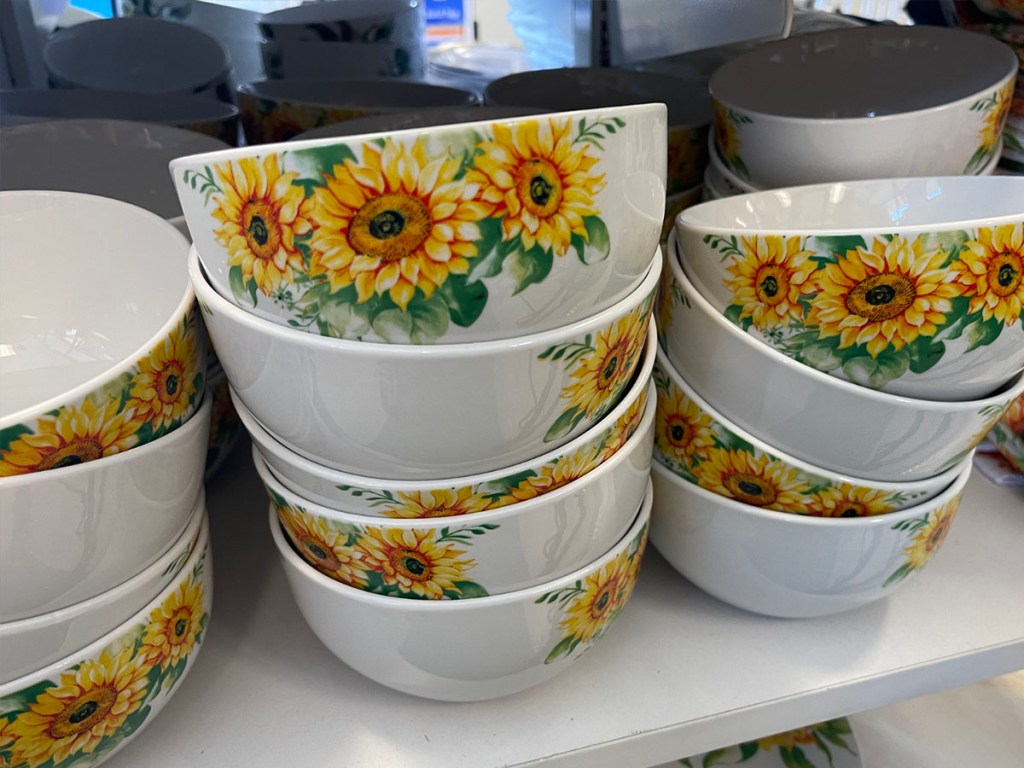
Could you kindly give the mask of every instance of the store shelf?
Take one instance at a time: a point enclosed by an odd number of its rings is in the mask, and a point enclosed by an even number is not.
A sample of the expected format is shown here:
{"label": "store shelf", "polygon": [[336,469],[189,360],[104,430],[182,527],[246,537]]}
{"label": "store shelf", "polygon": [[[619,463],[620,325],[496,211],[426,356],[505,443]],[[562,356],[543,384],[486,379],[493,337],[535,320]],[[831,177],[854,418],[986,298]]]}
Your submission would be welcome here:
{"label": "store shelf", "polygon": [[843,615],[811,620],[772,620],[738,611],[699,592],[650,550],[634,598],[606,639],[560,676],[536,688],[504,699],[470,704],[437,703],[397,693],[362,678],[331,655],[311,633],[292,602],[266,528],[265,498],[243,444],[208,487],[217,589],[208,639],[191,673],[162,714],[107,765],[111,768],[247,767],[297,765],[324,768],[449,768],[528,766],[641,768],[708,749],[996,676],[1024,667],[1024,489],[998,488],[977,473],[970,482],[959,517],[941,554],[915,579],[886,601]]}

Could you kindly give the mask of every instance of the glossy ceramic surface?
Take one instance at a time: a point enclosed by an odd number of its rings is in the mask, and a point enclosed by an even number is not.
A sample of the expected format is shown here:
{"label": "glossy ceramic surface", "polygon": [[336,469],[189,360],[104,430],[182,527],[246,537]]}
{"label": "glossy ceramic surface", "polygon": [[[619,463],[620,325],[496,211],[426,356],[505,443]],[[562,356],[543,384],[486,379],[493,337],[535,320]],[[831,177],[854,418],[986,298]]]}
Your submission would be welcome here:
{"label": "glossy ceramic surface", "polygon": [[688,209],[677,218],[676,234],[682,266],[704,296],[728,319],[767,344],[799,362],[863,386],[912,397],[940,400],[967,400],[987,396],[1009,381],[1024,365],[1024,178],[955,176],[851,182],[763,192],[715,201]]}
{"label": "glossy ceramic surface", "polygon": [[710,405],[736,425],[780,451],[836,473],[885,482],[907,482],[932,477],[959,463],[980,441],[1016,397],[1024,391],[1024,375],[1018,374],[1005,388],[981,399],[951,402],[916,399],[880,392],[841,380],[797,362],[743,331],[701,296],[671,253],[665,269],[670,270],[659,310],[659,327],[667,356],[683,379]]}
{"label": "glossy ceramic surface", "polygon": [[324,2],[300,5],[266,13],[258,20],[258,27],[265,40],[285,45],[313,42],[344,44],[360,43],[365,44],[398,43],[412,45],[423,39],[425,17],[419,4],[403,0],[344,0],[340,2]]}
{"label": "glossy ceramic surface", "polygon": [[557,675],[585,652],[593,649],[622,611],[632,593],[645,547],[652,495],[649,490],[634,522],[621,540],[592,563],[561,578],[524,590],[471,600],[434,601],[396,599],[343,585],[315,571],[294,552],[280,528],[275,511],[270,510],[270,526],[295,601],[314,633],[344,663],[378,683],[416,696],[451,701],[470,701],[497,698],[537,685]]}
{"label": "glossy ceramic surface", "polygon": [[218,363],[215,369],[209,371],[206,397],[211,400],[211,417],[205,467],[205,479],[210,480],[230,454],[244,430],[241,419],[236,411],[229,391],[230,387],[226,376]]}
{"label": "glossy ceramic surface", "polygon": [[387,343],[453,343],[515,337],[560,327],[605,309],[631,292],[648,270],[663,221],[664,201],[662,145],[652,137],[649,146],[637,152],[638,141],[663,123],[664,107],[655,105],[582,113],[572,113],[264,147],[177,160],[170,166],[203,268],[219,293],[255,315],[323,336]]}
{"label": "glossy ceramic surface", "polygon": [[321,337],[258,318],[219,296],[207,283],[193,249],[188,263],[211,338],[234,391],[265,429],[292,450],[315,462],[356,475],[403,480],[439,479],[489,472],[539,457],[575,438],[602,419],[627,389],[642,352],[661,267],[660,256],[636,291],[611,308],[559,330],[503,341],[425,346],[369,344]]}
{"label": "glossy ceramic surface", "polygon": [[792,618],[823,616],[856,608],[886,597],[920,571],[940,549],[954,521],[971,468],[970,455],[961,464],[958,478],[950,488],[927,502],[887,515],[850,519],[827,519],[786,514],[742,504],[712,493],[682,479],[656,462],[651,469],[655,498],[650,541],[675,569],[703,590],[731,605],[765,615]]}
{"label": "glossy ceramic surface", "polygon": [[1019,472],[1024,473],[1024,394],[1015,400],[999,422],[994,425],[992,430],[989,434],[989,438],[999,451]]}

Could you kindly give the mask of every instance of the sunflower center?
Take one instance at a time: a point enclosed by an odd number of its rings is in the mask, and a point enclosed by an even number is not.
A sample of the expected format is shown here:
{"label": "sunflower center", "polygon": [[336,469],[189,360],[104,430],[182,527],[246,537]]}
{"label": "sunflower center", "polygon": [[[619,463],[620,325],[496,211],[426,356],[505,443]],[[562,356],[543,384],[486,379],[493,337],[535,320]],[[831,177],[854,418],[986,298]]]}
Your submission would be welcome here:
{"label": "sunflower center", "polygon": [[182,384],[183,376],[183,371],[181,366],[177,362],[173,362],[166,367],[161,373],[161,385],[158,389],[158,395],[161,401],[165,403],[172,403],[177,401],[181,396],[183,392]]}
{"label": "sunflower center", "polygon": [[521,164],[517,186],[518,195],[527,211],[539,218],[548,218],[559,210],[563,195],[563,185],[557,169],[546,160],[535,158],[525,161]]}
{"label": "sunflower center", "polygon": [[598,386],[602,389],[606,389],[613,385],[617,380],[623,369],[623,364],[626,358],[626,348],[625,341],[609,349],[601,361],[598,377]]}
{"label": "sunflower center", "polygon": [[768,266],[759,271],[756,284],[756,293],[759,300],[763,303],[773,307],[786,299],[788,280],[783,271],[776,266]]}
{"label": "sunflower center", "polygon": [[337,570],[340,566],[340,562],[332,550],[322,542],[309,536],[300,539],[300,544],[302,548],[316,563],[320,567],[325,570],[332,572]]}
{"label": "sunflower center", "polygon": [[771,485],[764,482],[763,478],[750,474],[737,472],[730,474],[724,478],[723,486],[738,500],[756,506],[764,506],[774,503],[777,497],[775,490]]}
{"label": "sunflower center", "polygon": [[67,444],[43,458],[37,466],[37,470],[46,470],[75,465],[100,458],[103,454],[103,448],[95,439],[83,438]]}
{"label": "sunflower center", "polygon": [[49,735],[54,739],[61,739],[78,735],[90,729],[104,719],[114,707],[119,693],[109,684],[94,689],[79,696],[65,707],[58,715],[49,729]]}
{"label": "sunflower center", "polygon": [[993,293],[1001,297],[1012,295],[1019,289],[1024,278],[1024,260],[1017,254],[1010,252],[999,253],[988,268],[989,280]]}
{"label": "sunflower center", "polygon": [[422,582],[429,581],[431,574],[430,563],[420,552],[406,549],[398,549],[391,553],[390,559],[393,566],[397,571],[413,581]]}
{"label": "sunflower center", "polygon": [[883,273],[869,276],[855,285],[850,291],[845,302],[848,310],[873,322],[878,322],[898,317],[913,305],[916,299],[916,288],[914,282],[904,275],[892,273]]}
{"label": "sunflower center", "polygon": [[247,201],[242,212],[242,223],[246,241],[252,253],[258,258],[265,260],[272,260],[281,246],[281,231],[274,206],[262,198]]}
{"label": "sunflower center", "polygon": [[667,432],[670,443],[678,447],[682,447],[686,445],[690,442],[690,427],[683,419],[676,417],[669,422]]}
{"label": "sunflower center", "polygon": [[398,193],[387,193],[371,199],[361,206],[351,220],[347,237],[350,245],[357,253],[373,256],[384,263],[391,263],[409,256],[424,243],[430,234],[432,225],[429,211],[421,200],[411,195]]}
{"label": "sunflower center", "polygon": [[600,616],[605,613],[612,601],[612,593],[614,584],[610,583],[604,586],[598,594],[593,603],[592,615],[596,616]]}
{"label": "sunflower center", "polygon": [[866,513],[865,505],[855,502],[848,501],[841,507],[840,516],[845,518],[858,517],[864,516]]}
{"label": "sunflower center", "polygon": [[179,645],[187,639],[187,631],[191,622],[191,613],[187,608],[183,607],[177,610],[174,615],[170,624],[172,631],[172,635],[169,639],[172,645]]}

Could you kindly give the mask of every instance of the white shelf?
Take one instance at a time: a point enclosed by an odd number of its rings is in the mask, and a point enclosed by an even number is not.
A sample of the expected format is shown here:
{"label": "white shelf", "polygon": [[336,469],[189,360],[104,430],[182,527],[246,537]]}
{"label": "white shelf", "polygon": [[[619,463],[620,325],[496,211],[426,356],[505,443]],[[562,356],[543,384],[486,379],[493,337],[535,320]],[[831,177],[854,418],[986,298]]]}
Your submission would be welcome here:
{"label": "white shelf", "polygon": [[943,551],[922,573],[889,599],[843,615],[811,620],[773,620],[738,611],[696,590],[650,549],[633,599],[605,639],[559,677],[529,691],[487,703],[441,704],[396,693],[359,676],[331,655],[311,633],[292,602],[266,528],[266,499],[250,462],[247,444],[240,446],[208,487],[217,589],[208,640],[180,691],[148,728],[107,764],[112,768],[205,768],[306,765],[324,768],[455,768],[544,765],[572,768],[640,768],[728,744],[988,678],[1024,667],[1024,490],[998,488],[976,473]]}

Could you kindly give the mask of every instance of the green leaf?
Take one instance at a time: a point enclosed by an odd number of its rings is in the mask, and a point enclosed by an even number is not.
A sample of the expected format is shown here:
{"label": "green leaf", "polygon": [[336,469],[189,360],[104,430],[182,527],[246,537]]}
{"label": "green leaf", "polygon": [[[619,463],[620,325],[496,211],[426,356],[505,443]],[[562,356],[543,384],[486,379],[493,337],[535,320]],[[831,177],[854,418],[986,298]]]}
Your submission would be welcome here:
{"label": "green leaf", "polygon": [[737,435],[725,429],[716,432],[717,441],[723,448],[747,453],[752,455],[757,453],[754,446]]}
{"label": "green leaf", "polygon": [[732,304],[728,306],[723,314],[729,320],[745,330],[749,330],[754,320],[750,317],[742,317],[743,307],[737,304]]}
{"label": "green leaf", "polygon": [[569,655],[575,648],[578,644],[578,639],[574,636],[566,636],[557,644],[551,650],[545,660],[545,664],[549,664],[556,660],[563,655]]}
{"label": "green leaf", "polygon": [[702,768],[711,768],[719,764],[720,759],[726,754],[727,750],[725,749],[717,749],[707,752],[704,756],[702,762]]}
{"label": "green leaf", "polygon": [[833,371],[840,367],[842,361],[836,352],[835,344],[824,340],[801,346],[798,359],[815,369],[825,372]]}
{"label": "green leaf", "polygon": [[867,245],[863,237],[846,235],[844,236],[822,236],[814,238],[814,243],[819,252],[814,258],[820,262],[825,261],[834,263],[840,255],[844,257],[846,253],[859,247],[867,249]]}
{"label": "green leaf", "polygon": [[454,581],[453,585],[457,591],[460,598],[476,598],[490,596],[485,588],[476,582],[470,581]]}
{"label": "green leaf", "polygon": [[[233,297],[240,303],[244,303],[247,298],[252,298],[245,283],[241,266],[237,265],[230,267],[228,276],[229,278],[229,284]],[[252,304],[255,306],[255,299]]]}
{"label": "green leaf", "polygon": [[905,374],[909,366],[909,355],[905,349],[899,352],[879,355],[876,359],[866,355],[849,358],[843,362],[842,369],[845,375],[853,382],[873,389],[877,389]]}
{"label": "green leaf", "polygon": [[291,153],[296,162],[310,165],[318,174],[333,175],[334,166],[344,165],[346,160],[356,161],[356,156],[346,144],[339,143],[330,145],[295,151]]}
{"label": "green leaf", "polygon": [[469,327],[479,318],[486,306],[488,298],[488,290],[485,284],[478,280],[470,282],[465,275],[449,275],[448,279],[442,284],[439,291],[446,301],[451,321],[461,327]]}
{"label": "green leaf", "polygon": [[[466,277],[470,281],[475,281],[487,277],[494,277],[501,272],[503,261],[510,251],[502,241],[503,235],[500,218],[488,218],[480,221],[477,225],[481,235],[480,239],[476,241],[477,255],[472,261],[470,269]],[[509,241],[518,247],[519,240],[518,236]]]}
{"label": "green leaf", "polygon": [[486,495],[502,496],[507,494],[525,480],[537,476],[536,470],[529,469],[514,474],[502,477],[497,480],[486,483],[481,487]]}
{"label": "green leaf", "polygon": [[544,442],[550,442],[569,434],[582,418],[585,412],[574,406],[561,414],[551,426],[544,437]]}
{"label": "green leaf", "polygon": [[909,562],[904,564],[890,575],[883,584],[883,588],[888,587],[901,581],[907,577],[914,569],[913,565]]}
{"label": "green leaf", "polygon": [[966,351],[969,352],[982,346],[986,346],[990,344],[998,338],[1003,328],[1002,323],[992,316],[987,320],[979,320],[967,326],[965,331],[969,344]]}
{"label": "green leaf", "polygon": [[965,296],[958,296],[950,300],[951,310],[945,316],[945,324],[939,331],[943,338],[951,340],[959,338],[963,333],[965,329],[971,322],[971,318],[968,314],[970,299]]}
{"label": "green leaf", "polygon": [[760,748],[757,740],[740,744],[739,747],[741,757],[741,761],[745,761],[749,759],[759,752]]}
{"label": "green leaf", "polygon": [[552,252],[535,245],[534,247],[526,251],[519,250],[510,254],[505,261],[506,268],[515,281],[515,287],[514,294],[518,294],[532,284],[542,282],[550,272],[553,262]]}
{"label": "green leaf", "polygon": [[815,768],[814,764],[810,762],[803,751],[800,747],[782,747],[779,751],[786,768]]}
{"label": "green leaf", "polygon": [[587,234],[587,242],[582,251],[577,250],[580,260],[586,264],[593,264],[604,260],[609,256],[611,249],[611,243],[608,228],[601,218],[594,216],[583,217],[584,224]]}
{"label": "green leaf", "polygon": [[928,370],[940,361],[945,353],[945,346],[943,342],[937,341],[932,337],[920,336],[905,347],[909,357],[909,369],[914,373],[920,374]]}
{"label": "green leaf", "polygon": [[0,451],[6,451],[10,449],[11,444],[17,440],[21,436],[25,434],[30,434],[34,431],[24,424],[15,424],[0,430]]}

